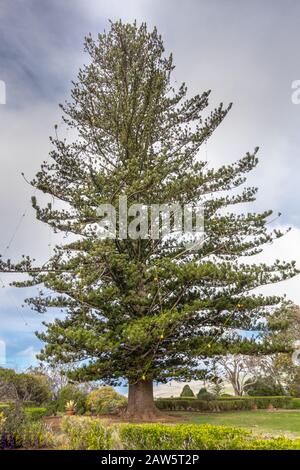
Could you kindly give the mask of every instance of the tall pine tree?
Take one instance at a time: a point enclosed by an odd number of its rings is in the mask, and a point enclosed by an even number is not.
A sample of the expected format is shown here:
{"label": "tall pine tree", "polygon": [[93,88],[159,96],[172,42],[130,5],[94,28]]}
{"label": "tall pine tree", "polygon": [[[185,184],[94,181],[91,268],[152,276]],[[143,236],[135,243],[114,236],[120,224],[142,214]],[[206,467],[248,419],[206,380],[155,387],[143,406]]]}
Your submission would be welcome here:
{"label": "tall pine tree", "polygon": [[[271,265],[240,261],[261,252],[263,245],[281,236],[281,231],[268,231],[267,222],[272,212],[252,213],[230,212],[230,206],[254,201],[257,188],[244,187],[245,175],[257,165],[257,148],[233,164],[213,169],[199,155],[199,150],[223,120],[230,108],[221,105],[203,118],[208,106],[209,91],[188,99],[185,83],[175,90],[170,77],[174,68],[171,56],[165,57],[163,43],[156,29],[148,33],[146,25],[116,23],[111,24],[111,31],[99,35],[95,42],[89,35],[84,44],[91,61],[81,69],[71,92],[71,101],[62,106],[65,124],[78,135],[72,143],[57,136],[52,139],[51,163],[44,162],[31,185],[59,201],[61,205],[41,207],[33,197],[33,205],[37,219],[51,226],[55,231],[75,235],[72,240],[56,248],[54,254],[46,265],[38,266],[27,256],[18,264],[2,261],[0,270],[29,273],[29,281],[13,283],[18,286],[44,285],[46,291],[26,301],[40,313],[54,307],[65,310],[65,317],[46,324],[46,331],[37,335],[45,344],[39,358],[48,362],[75,364],[70,378],[81,381],[98,380],[114,385],[127,380],[129,387],[127,416],[142,419],[157,414],[153,399],[153,381],[165,382],[171,379],[187,380],[203,377],[203,358],[229,353],[265,353],[268,347],[256,339],[257,332],[265,330],[268,317],[282,300],[278,297],[266,297],[252,293],[255,288],[289,278],[297,273],[294,264],[277,262]],[[205,241],[198,250],[188,251],[180,239],[100,239],[92,226],[99,220],[98,207],[108,202],[118,208],[119,196],[127,196],[129,204],[203,204],[205,209]]]}

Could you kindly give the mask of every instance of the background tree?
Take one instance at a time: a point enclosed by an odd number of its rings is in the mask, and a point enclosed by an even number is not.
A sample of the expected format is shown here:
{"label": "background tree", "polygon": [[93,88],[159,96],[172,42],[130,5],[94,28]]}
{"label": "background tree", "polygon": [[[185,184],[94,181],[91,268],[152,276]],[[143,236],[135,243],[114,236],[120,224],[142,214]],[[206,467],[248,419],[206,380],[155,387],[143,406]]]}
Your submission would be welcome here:
{"label": "background tree", "polygon": [[21,406],[25,403],[31,402],[39,405],[48,402],[51,398],[51,390],[48,383],[44,379],[43,377],[25,373],[18,373],[11,369],[0,368],[0,401],[14,402],[17,407]]}
{"label": "background tree", "polygon": [[282,396],[286,394],[284,389],[280,383],[271,375],[265,375],[261,376],[256,376],[253,381],[253,378],[247,380],[245,386],[246,386],[247,394],[250,396]]}
{"label": "background tree", "polygon": [[213,368],[216,370],[215,375],[221,377],[231,385],[236,396],[242,396],[248,389],[248,388],[258,380],[267,369],[269,374],[271,359],[265,356],[247,356],[239,354],[230,355],[214,358],[213,363]]}
{"label": "background tree", "polygon": [[299,354],[297,358],[297,363],[293,358],[293,351],[299,350],[300,330],[300,307],[287,301],[270,321],[270,328],[267,339],[271,346],[280,349],[284,345],[289,347],[290,351],[282,353],[277,353],[272,356],[271,373],[273,377],[278,381],[287,392],[294,396],[300,396],[300,379]]}
{"label": "background tree", "polygon": [[[175,90],[171,75],[174,68],[172,56],[165,56],[163,42],[155,29],[148,33],[146,25],[112,23],[109,32],[99,35],[96,41],[87,36],[85,47],[90,59],[89,64],[81,69],[71,94],[71,101],[62,106],[65,124],[78,135],[72,142],[54,136],[50,162],[44,162],[31,185],[57,201],[55,208],[51,203],[43,207],[33,198],[37,218],[55,230],[76,236],[57,248],[48,263],[38,266],[27,256],[19,263],[1,261],[0,270],[8,272],[27,272],[30,277],[28,281],[16,282],[17,286],[45,285],[38,296],[27,300],[39,313],[54,307],[65,310],[66,316],[45,325],[47,330],[37,336],[46,343],[39,358],[54,363],[61,362],[74,365],[69,378],[80,381],[99,380],[112,385],[128,380],[129,388],[127,415],[136,419],[150,418],[157,413],[153,399],[153,381],[165,382],[171,379],[189,380],[203,378],[202,358],[231,352],[249,354],[269,351],[268,347],[245,332],[266,330],[266,320],[281,301],[281,297],[256,295],[252,292],[261,286],[287,279],[296,274],[295,263],[276,262],[270,265],[262,263],[245,263],[240,260],[260,253],[264,245],[281,236],[281,232],[267,230],[272,210],[256,213],[233,210],[231,206],[254,201],[257,188],[244,186],[246,174],[255,168],[257,161],[257,149],[231,164],[212,169],[199,153],[200,148],[210,137],[226,116],[231,106],[220,106],[207,113],[209,91],[188,98],[185,83]],[[165,238],[161,230],[158,239],[100,239],[94,225],[99,221],[98,209],[100,204],[111,203],[118,209],[118,197],[127,195],[128,204],[203,204],[205,209],[205,241],[198,250],[189,251],[180,237]]]}

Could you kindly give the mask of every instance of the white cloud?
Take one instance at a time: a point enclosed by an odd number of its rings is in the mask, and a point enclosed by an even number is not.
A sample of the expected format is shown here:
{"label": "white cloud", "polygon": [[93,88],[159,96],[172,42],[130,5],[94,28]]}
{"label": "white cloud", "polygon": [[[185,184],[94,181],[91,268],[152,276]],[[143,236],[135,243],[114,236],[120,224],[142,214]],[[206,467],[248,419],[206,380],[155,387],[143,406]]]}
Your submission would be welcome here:
{"label": "white cloud", "polygon": [[18,352],[16,355],[20,357],[26,358],[30,360],[35,360],[36,358],[36,354],[39,352],[35,350],[33,346],[30,346],[25,349]]}

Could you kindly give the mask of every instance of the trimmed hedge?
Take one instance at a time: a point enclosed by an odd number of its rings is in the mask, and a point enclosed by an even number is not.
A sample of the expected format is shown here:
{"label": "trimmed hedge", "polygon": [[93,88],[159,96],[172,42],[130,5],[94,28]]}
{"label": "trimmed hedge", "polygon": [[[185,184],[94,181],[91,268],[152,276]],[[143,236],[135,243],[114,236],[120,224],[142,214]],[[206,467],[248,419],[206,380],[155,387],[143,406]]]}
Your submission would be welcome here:
{"label": "trimmed hedge", "polygon": [[43,407],[27,407],[29,408],[25,408],[25,413],[27,417],[28,417],[30,421],[38,421],[40,420],[48,414],[47,411],[47,409]]}
{"label": "trimmed hedge", "polygon": [[289,439],[282,437],[267,439],[255,436],[249,430],[226,426],[186,424],[169,425],[163,424],[123,424],[109,425],[97,419],[72,416],[63,418],[62,429],[67,436],[69,449],[79,450],[110,450],[114,449],[121,450],[263,450],[279,450],[300,449],[300,439]]}
{"label": "trimmed hedge", "polygon": [[289,406],[289,408],[294,409],[300,409],[300,398],[292,398],[291,401],[291,406]]}
{"label": "trimmed hedge", "polygon": [[207,425],[189,425],[181,424],[175,425],[153,424],[146,424],[138,425],[128,424],[119,426],[119,435],[124,449],[129,450],[186,450],[214,450],[237,449],[241,447],[243,441],[252,435],[246,430],[231,427]]}
{"label": "trimmed hedge", "polygon": [[6,403],[0,403],[0,411],[3,411],[10,407],[10,405]]}
{"label": "trimmed hedge", "polygon": [[249,410],[256,406],[259,409],[267,409],[270,404],[275,408],[291,409],[296,408],[296,401],[290,397],[241,397],[237,398],[227,397],[225,398],[219,399],[208,401],[209,400],[189,399],[182,399],[178,398],[166,399],[165,398],[156,400],[156,406],[160,409],[166,411],[191,411],[210,412],[235,411]]}

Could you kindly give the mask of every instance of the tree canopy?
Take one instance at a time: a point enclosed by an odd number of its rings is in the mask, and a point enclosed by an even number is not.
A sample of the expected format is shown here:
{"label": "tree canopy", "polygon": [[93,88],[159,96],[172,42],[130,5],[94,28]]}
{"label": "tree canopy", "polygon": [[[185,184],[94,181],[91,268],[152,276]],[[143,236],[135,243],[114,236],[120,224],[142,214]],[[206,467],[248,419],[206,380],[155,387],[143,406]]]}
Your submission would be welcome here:
{"label": "tree canopy", "polygon": [[[47,224],[55,230],[74,237],[56,248],[54,254],[44,266],[37,266],[28,256],[15,265],[10,261],[1,261],[1,271],[29,273],[29,281],[14,283],[18,286],[44,286],[37,297],[27,299],[28,304],[41,313],[52,307],[65,310],[65,317],[46,324],[46,330],[37,336],[46,343],[39,357],[52,363],[61,362],[77,365],[68,375],[78,381],[100,380],[111,385],[127,380],[132,387],[147,383],[151,392],[151,381],[165,382],[170,379],[188,380],[203,377],[202,359],[216,355],[240,352],[246,354],[269,352],[267,344],[257,341],[257,333],[266,331],[269,318],[282,300],[279,296],[265,296],[253,293],[257,288],[292,277],[297,273],[295,264],[277,261],[270,265],[251,261],[251,257],[261,252],[264,245],[282,236],[282,232],[269,229],[270,209],[259,213],[245,212],[238,206],[254,202],[258,188],[245,186],[246,176],[258,165],[257,147],[234,163],[212,169],[199,151],[228,114],[231,104],[208,111],[210,90],[189,98],[186,84],[175,87],[172,75],[174,68],[172,55],[165,55],[163,42],[156,29],[148,32],[146,24],[124,24],[119,21],[94,41],[90,35],[84,40],[90,63],[81,69],[71,92],[71,100],[62,106],[64,123],[78,136],[74,140],[60,139],[58,133],[50,139],[53,146],[49,162],[44,161],[31,186],[55,199],[56,204],[40,205],[36,197],[32,200],[37,219]],[[119,196],[126,196],[129,204],[202,204],[205,212],[205,238],[203,244],[193,251],[188,250],[180,238],[165,239],[160,232],[158,239],[100,239],[94,226],[99,219],[98,207],[108,202],[118,209]]]}

